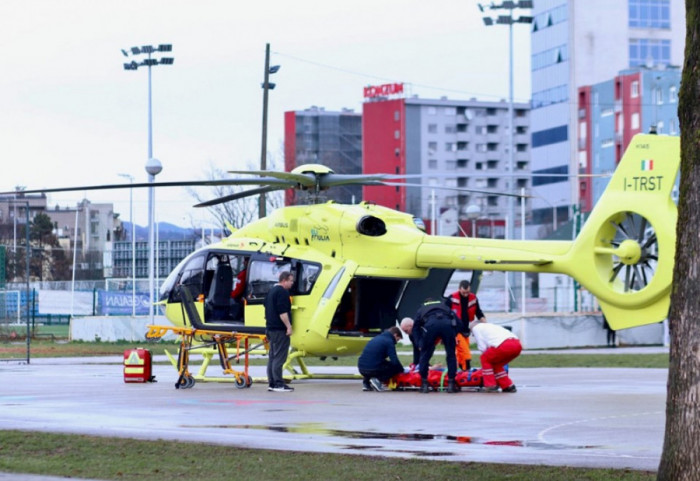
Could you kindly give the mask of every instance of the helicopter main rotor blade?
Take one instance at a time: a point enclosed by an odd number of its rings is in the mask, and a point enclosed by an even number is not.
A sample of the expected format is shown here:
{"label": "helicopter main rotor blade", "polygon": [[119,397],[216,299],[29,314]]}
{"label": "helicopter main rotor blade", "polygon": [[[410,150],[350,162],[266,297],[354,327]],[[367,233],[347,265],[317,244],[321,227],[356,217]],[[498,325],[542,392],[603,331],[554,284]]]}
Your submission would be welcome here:
{"label": "helicopter main rotor blade", "polygon": [[279,190],[284,190],[289,187],[279,187],[265,186],[267,187],[262,187],[239,192],[207,201],[194,205],[195,208],[204,207],[208,207],[231,201],[250,196],[267,193]]}
{"label": "helicopter main rotor blade", "polygon": [[0,195],[11,195],[20,193],[25,194],[48,193],[100,190],[157,187],[185,187],[208,186],[243,185],[275,185],[284,188],[292,187],[296,184],[279,179],[273,178],[259,178],[257,179],[230,179],[195,181],[181,181],[150,183],[109,184],[86,186],[52,188],[34,189],[15,191],[0,192]]}
{"label": "helicopter main rotor blade", "polygon": [[343,185],[382,185],[385,180],[387,180],[387,175],[365,175],[343,174],[328,174],[322,177],[321,176],[319,183],[321,188],[326,188]]}
{"label": "helicopter main rotor blade", "polygon": [[478,193],[488,195],[504,196],[508,197],[525,198],[530,198],[533,196],[527,195],[515,194],[511,193],[487,191],[475,189],[455,187],[438,186],[423,184],[393,182],[384,182],[377,184],[368,184],[372,185],[397,186],[402,187],[419,187],[443,190],[451,190],[472,193]]}
{"label": "helicopter main rotor blade", "polygon": [[256,180],[261,184],[271,184],[273,180],[282,180],[287,182],[291,188],[295,184],[300,184],[307,187],[315,186],[317,180],[313,174],[303,174],[288,172],[264,171],[228,171],[228,173],[235,174],[260,175],[261,177]]}

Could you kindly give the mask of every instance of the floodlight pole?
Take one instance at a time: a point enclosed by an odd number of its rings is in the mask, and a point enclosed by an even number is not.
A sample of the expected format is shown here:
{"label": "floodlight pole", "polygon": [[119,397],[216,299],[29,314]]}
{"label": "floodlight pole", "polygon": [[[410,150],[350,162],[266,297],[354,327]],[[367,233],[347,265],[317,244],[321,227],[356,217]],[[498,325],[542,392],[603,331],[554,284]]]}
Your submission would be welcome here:
{"label": "floodlight pole", "polygon": [[[504,1],[499,5],[492,3],[488,5],[477,4],[482,13],[487,9],[492,10],[507,10],[509,14],[500,16],[495,20],[490,17],[483,17],[484,25],[489,26],[507,24],[509,28],[509,87],[508,120],[509,131],[508,142],[508,160],[506,166],[506,172],[513,175],[515,171],[514,158],[514,91],[513,30],[513,23],[531,23],[533,18],[524,16],[514,20],[513,12],[516,8],[529,9],[533,7],[533,1],[522,0],[518,1]],[[514,240],[514,197],[508,196],[506,202],[507,207],[506,214],[506,239]],[[506,193],[513,194],[513,180],[511,176],[507,181]],[[507,297],[510,290],[509,272],[505,272],[506,283],[505,288]],[[520,229],[525,229],[523,224]]]}
{"label": "floodlight pole", "polygon": [[[149,255],[148,260],[149,282],[149,319],[152,325],[154,321],[154,294],[155,286],[154,273],[155,257],[154,226],[155,208],[154,199],[155,195],[153,185],[148,187],[148,194],[149,240]],[[162,171],[162,166],[159,160],[154,158],[149,158],[145,168],[148,174],[148,180],[149,184],[155,183],[155,176]]]}
{"label": "floodlight pole", "polygon": [[[154,183],[156,175],[162,171],[162,163],[157,159],[153,158],[152,135],[152,78],[151,67],[161,64],[172,65],[175,60],[171,57],[164,57],[160,59],[152,59],[152,52],[169,52],[173,50],[171,44],[161,44],[156,47],[149,45],[131,48],[131,55],[147,54],[148,58],[144,62],[138,63],[134,61],[124,64],[124,70],[136,70],[141,66],[148,66],[148,159],[145,168],[148,175],[149,185]],[[154,187],[150,185],[149,190],[148,207],[149,237],[148,241],[149,247],[148,267],[149,285],[149,320],[152,325],[154,318],[154,292],[155,288],[154,275],[155,256],[154,233]],[[130,56],[127,51],[121,50],[125,57]]]}

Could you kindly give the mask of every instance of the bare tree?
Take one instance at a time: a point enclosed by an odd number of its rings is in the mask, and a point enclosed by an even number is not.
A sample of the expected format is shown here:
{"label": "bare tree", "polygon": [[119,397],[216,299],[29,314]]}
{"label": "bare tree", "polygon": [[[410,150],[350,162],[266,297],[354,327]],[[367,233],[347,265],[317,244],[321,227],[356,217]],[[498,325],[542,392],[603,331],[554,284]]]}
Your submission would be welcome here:
{"label": "bare tree", "polygon": [[[258,215],[258,195],[247,197],[217,205],[206,208],[222,228],[226,228],[227,222],[236,228],[240,228],[257,219]],[[249,185],[243,186],[225,185],[210,187],[204,194],[202,190],[187,189],[191,196],[199,202],[210,200],[251,189],[257,187]],[[283,195],[281,191],[266,194],[267,211],[269,212],[283,205]],[[231,178],[231,174],[211,164],[206,179],[216,180]],[[268,170],[277,170],[279,164],[275,156],[268,155]],[[249,161],[246,168],[252,171],[260,170],[258,166]]]}
{"label": "bare tree", "polygon": [[681,130],[681,168],[676,247],[676,257],[669,320],[671,339],[664,445],[657,480],[687,481],[700,479],[700,302],[700,238],[699,233],[700,220],[700,116],[700,0],[686,0],[686,38],[684,66],[680,91],[678,112]]}

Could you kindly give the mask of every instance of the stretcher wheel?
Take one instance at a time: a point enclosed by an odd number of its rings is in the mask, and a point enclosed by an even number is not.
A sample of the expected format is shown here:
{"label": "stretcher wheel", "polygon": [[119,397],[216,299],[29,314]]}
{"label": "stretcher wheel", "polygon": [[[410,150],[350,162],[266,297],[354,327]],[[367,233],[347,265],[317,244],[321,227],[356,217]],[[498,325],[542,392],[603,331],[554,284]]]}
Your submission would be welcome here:
{"label": "stretcher wheel", "polygon": [[175,389],[188,389],[194,386],[195,382],[195,379],[190,375],[186,376],[182,376],[179,380],[175,387],[177,388]]}
{"label": "stretcher wheel", "polygon": [[236,387],[240,389],[248,387],[246,378],[242,376],[237,376],[235,379],[235,383]]}
{"label": "stretcher wheel", "polygon": [[246,382],[246,387],[251,387],[253,383],[253,380],[251,376],[248,376]]}

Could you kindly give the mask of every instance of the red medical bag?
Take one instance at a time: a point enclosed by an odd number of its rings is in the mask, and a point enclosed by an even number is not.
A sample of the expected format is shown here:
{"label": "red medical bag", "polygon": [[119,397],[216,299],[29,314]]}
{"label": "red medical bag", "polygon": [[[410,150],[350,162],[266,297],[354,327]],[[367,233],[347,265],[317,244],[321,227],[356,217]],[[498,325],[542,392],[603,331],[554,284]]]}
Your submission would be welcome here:
{"label": "red medical bag", "polygon": [[124,351],[124,382],[135,382],[142,383],[154,381],[155,376],[152,375],[152,356],[149,350],[141,348],[133,348]]}

